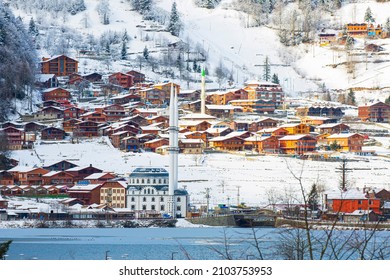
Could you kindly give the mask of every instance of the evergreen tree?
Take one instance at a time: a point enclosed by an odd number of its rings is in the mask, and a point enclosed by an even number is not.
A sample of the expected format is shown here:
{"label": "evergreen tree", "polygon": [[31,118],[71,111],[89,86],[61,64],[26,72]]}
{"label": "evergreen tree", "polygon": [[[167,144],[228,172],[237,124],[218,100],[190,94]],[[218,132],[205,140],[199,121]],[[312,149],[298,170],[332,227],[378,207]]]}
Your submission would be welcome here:
{"label": "evergreen tree", "polygon": [[349,50],[353,49],[354,44],[354,40],[351,36],[347,36],[346,40],[346,44],[345,46],[347,50]]}
{"label": "evergreen tree", "polygon": [[147,47],[148,46],[145,46],[143,52],[143,58],[144,56],[145,60],[148,60],[149,56],[149,51]]}
{"label": "evergreen tree", "polygon": [[181,29],[181,24],[177,8],[176,2],[175,1],[172,5],[170,17],[168,26],[168,30],[171,34],[178,37]]}
{"label": "evergreen tree", "polygon": [[314,211],[318,210],[319,206],[319,196],[316,184],[313,184],[309,193],[308,198],[308,202],[310,209]]}
{"label": "evergreen tree", "polygon": [[126,43],[124,40],[122,43],[121,58],[122,59],[124,60],[127,59],[127,48]]}
{"label": "evergreen tree", "polygon": [[351,89],[350,88],[348,95],[347,94],[347,99],[346,101],[348,105],[351,105],[356,106],[356,99],[354,91]]}
{"label": "evergreen tree", "polygon": [[198,65],[197,64],[196,60],[194,60],[193,63],[193,71],[196,72],[197,72]]}
{"label": "evergreen tree", "polygon": [[277,74],[275,72],[272,77],[272,83],[279,84],[280,84],[280,82]]}
{"label": "evergreen tree", "polygon": [[330,150],[335,151],[339,151],[337,150],[341,149],[341,147],[337,142],[335,139],[329,146]]}
{"label": "evergreen tree", "polygon": [[266,81],[270,81],[271,77],[271,69],[269,59],[267,55],[264,62],[264,63],[263,79]]}
{"label": "evergreen tree", "polygon": [[370,7],[367,7],[364,17],[364,21],[367,22],[375,22],[375,20],[372,14]]}
{"label": "evergreen tree", "polygon": [[31,18],[29,24],[28,32],[30,33],[32,37],[38,36],[39,33],[34,20],[35,19]]}
{"label": "evergreen tree", "polygon": [[126,43],[129,41],[129,37],[126,28],[125,30],[122,37],[122,41]]}

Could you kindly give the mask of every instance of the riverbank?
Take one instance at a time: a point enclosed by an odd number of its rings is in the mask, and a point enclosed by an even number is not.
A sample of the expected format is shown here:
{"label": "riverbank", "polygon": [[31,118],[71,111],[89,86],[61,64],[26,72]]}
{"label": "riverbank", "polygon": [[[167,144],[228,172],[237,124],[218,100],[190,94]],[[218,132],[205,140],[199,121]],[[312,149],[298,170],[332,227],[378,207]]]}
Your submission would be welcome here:
{"label": "riverbank", "polygon": [[155,227],[162,228],[174,227],[183,228],[200,227],[204,227],[204,225],[195,225],[186,221],[185,219],[179,219],[175,220],[171,219],[156,219],[134,220],[103,221],[91,220],[73,220],[45,221],[31,220],[25,219],[27,220],[9,221],[0,221],[0,228],[8,229],[23,228],[151,228]]}
{"label": "riverbank", "polygon": [[[337,222],[334,229],[341,230],[366,229],[371,230],[383,230],[390,231],[390,223],[386,222],[359,222],[355,223],[347,222]],[[287,228],[285,227],[294,228],[305,228],[306,226],[304,220],[295,220],[291,219],[277,218],[275,225],[275,227],[280,228]],[[319,230],[330,229],[334,225],[334,221],[314,220],[309,220],[309,227],[312,229]]]}

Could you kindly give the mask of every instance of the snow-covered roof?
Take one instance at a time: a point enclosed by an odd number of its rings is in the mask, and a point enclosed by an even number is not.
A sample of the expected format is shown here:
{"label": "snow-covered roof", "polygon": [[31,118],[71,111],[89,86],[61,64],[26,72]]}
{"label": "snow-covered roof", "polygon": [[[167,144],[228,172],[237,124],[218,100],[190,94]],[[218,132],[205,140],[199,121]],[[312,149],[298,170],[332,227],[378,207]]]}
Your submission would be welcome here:
{"label": "snow-covered roof", "polygon": [[296,135],[287,135],[279,139],[279,140],[283,141],[281,140],[297,140],[301,139],[305,137],[309,137],[313,138],[313,137],[307,134],[298,134]]}
{"label": "snow-covered roof", "polygon": [[182,120],[189,120],[194,119],[203,120],[216,119],[216,117],[206,114],[194,113],[192,114],[188,114],[184,116],[181,117]]}
{"label": "snow-covered roof", "polygon": [[92,180],[99,179],[103,177],[108,174],[112,174],[111,173],[105,172],[101,173],[94,173],[84,178],[86,180]]}
{"label": "snow-covered roof", "polygon": [[69,192],[76,191],[89,191],[93,190],[98,187],[102,185],[100,184],[84,184],[86,185],[80,184],[82,185],[76,185],[72,187],[68,190]]}
{"label": "snow-covered roof", "polygon": [[239,106],[227,105],[206,105],[206,108],[212,110],[228,110],[241,109],[243,108]]}
{"label": "snow-covered roof", "polygon": [[333,134],[327,137],[328,139],[341,138],[349,138],[355,135],[359,135],[361,136],[360,134],[356,133],[340,133],[338,134]]}
{"label": "snow-covered roof", "polygon": [[352,189],[345,192],[337,191],[335,191],[326,193],[327,195],[327,199],[367,199],[367,193],[366,193],[361,190],[358,190]]}
{"label": "snow-covered roof", "polygon": [[[328,124],[323,124],[318,126],[317,128],[332,128],[340,125],[344,123],[326,123]],[[345,123],[344,125],[346,125]]]}
{"label": "snow-covered roof", "polygon": [[184,139],[180,139],[180,143],[181,142],[185,144],[198,144],[203,143],[205,142],[201,139],[192,139],[182,138]]}

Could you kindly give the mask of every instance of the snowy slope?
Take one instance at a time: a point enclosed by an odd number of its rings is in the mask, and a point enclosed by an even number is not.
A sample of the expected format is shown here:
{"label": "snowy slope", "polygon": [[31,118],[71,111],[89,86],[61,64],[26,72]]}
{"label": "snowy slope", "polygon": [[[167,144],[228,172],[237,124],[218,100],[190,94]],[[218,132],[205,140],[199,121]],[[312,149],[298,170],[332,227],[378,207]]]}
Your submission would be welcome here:
{"label": "snowy slope", "polygon": [[[193,45],[199,44],[206,50],[209,58],[208,66],[212,75],[215,66],[221,61],[232,73],[237,86],[242,86],[246,80],[261,78],[263,71],[262,65],[267,55],[272,65],[271,71],[278,74],[284,90],[290,95],[295,96],[300,92],[314,91],[324,84],[328,89],[369,88],[383,88],[390,87],[390,63],[389,59],[390,45],[390,39],[373,41],[383,47],[385,55],[356,56],[354,59],[357,63],[354,75],[348,74],[343,63],[347,58],[342,46],[340,50],[314,45],[301,45],[297,47],[284,48],[279,42],[276,30],[266,27],[245,28],[249,15],[231,9],[229,5],[233,0],[222,0],[220,5],[214,10],[210,10],[196,7],[192,0],[176,1],[184,27],[180,37],[186,42],[188,37]],[[100,23],[96,8],[98,0],[85,0],[87,10],[73,16],[69,15],[52,18],[39,15],[43,25],[60,26],[65,25],[72,28],[84,36],[91,34],[98,37],[104,32],[110,30],[122,32],[126,29],[132,39],[128,46],[128,50],[131,62],[115,61],[108,66],[103,61],[96,61],[83,57],[79,57],[81,72],[100,71],[105,72],[127,70],[138,66],[136,59],[142,52],[145,46],[151,51],[151,55],[158,57],[164,49],[159,46],[178,40],[166,32],[151,31],[147,32],[145,27],[152,26],[152,22],[143,21],[141,15],[131,9],[129,2],[124,0],[109,1],[111,12],[109,25],[104,25]],[[328,19],[332,26],[342,26],[350,21],[363,22],[365,10],[369,5],[378,23],[384,24],[390,13],[390,3],[378,3],[373,0],[364,0],[357,3],[346,4],[333,16]],[[174,0],[155,0],[156,5],[169,13]],[[16,15],[20,15],[27,24],[32,15],[37,16],[38,11],[31,10],[31,14],[26,14],[20,10],[15,10]],[[154,73],[146,68],[142,68],[149,78],[159,81],[166,79]],[[198,84],[190,83],[189,88],[198,88]],[[361,47],[364,42],[358,42],[357,48]],[[334,68],[330,64],[342,64]],[[389,94],[381,92],[381,98]],[[150,40],[145,42],[146,34]],[[85,28],[85,19],[89,20]],[[182,87],[186,88],[187,84],[183,83]],[[377,64],[378,59],[383,61]],[[209,86],[214,87],[217,83]]]}
{"label": "snowy slope", "polygon": [[[337,190],[339,183],[339,174],[337,169],[341,164],[336,162],[327,163],[312,161],[304,161],[296,159],[273,156],[257,156],[246,157],[242,155],[224,154],[207,154],[199,161],[198,156],[179,154],[179,187],[186,187],[191,196],[191,202],[198,206],[206,203],[205,196],[205,188],[211,188],[211,204],[228,203],[236,205],[239,191],[239,201],[255,206],[268,204],[268,198],[267,191],[272,188],[282,202],[288,192],[294,197],[300,198],[298,182],[288,170],[288,166],[297,176],[304,169],[302,175],[304,187],[309,189],[314,182],[325,186],[327,190]],[[87,166],[91,164],[106,171],[115,172],[125,177],[137,167],[158,166],[168,169],[169,157],[153,153],[124,153],[107,144],[107,138],[99,138],[77,144],[61,144],[57,142],[36,144],[34,152],[28,150],[12,151],[12,157],[20,161],[20,165],[39,166],[61,160],[69,160],[81,166]],[[381,189],[390,187],[389,159],[372,156],[369,162],[363,161],[348,163],[348,168],[353,169],[348,174],[351,189],[358,187],[361,189],[365,186]],[[389,156],[389,150],[385,149],[382,153]]]}

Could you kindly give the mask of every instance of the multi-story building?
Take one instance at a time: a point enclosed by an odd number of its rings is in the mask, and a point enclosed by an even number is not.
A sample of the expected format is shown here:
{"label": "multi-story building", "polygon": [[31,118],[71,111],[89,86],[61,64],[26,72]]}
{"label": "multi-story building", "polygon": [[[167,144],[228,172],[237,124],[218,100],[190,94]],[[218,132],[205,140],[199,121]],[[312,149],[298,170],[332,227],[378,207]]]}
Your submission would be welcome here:
{"label": "multi-story building", "polygon": [[73,73],[77,73],[78,71],[78,61],[67,56],[63,55],[59,55],[51,58],[47,58],[43,57],[41,63],[41,70],[42,74],[54,74],[58,76],[68,76]]}
{"label": "multi-story building", "polygon": [[358,117],[363,121],[377,122],[381,122],[388,123],[390,120],[390,105],[382,102],[378,102],[370,105],[359,106],[358,109]]}
{"label": "multi-story building", "polygon": [[[168,202],[170,197],[168,192],[169,186],[169,174],[164,168],[137,168],[129,175],[129,182],[127,190],[127,208],[147,215],[147,212],[158,213],[163,214],[168,212]],[[189,197],[188,192],[184,189],[176,189],[174,192],[175,210],[177,217],[185,217],[186,215],[189,203]]]}

